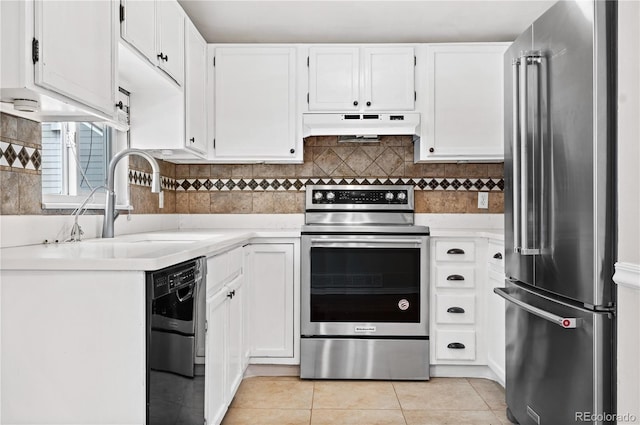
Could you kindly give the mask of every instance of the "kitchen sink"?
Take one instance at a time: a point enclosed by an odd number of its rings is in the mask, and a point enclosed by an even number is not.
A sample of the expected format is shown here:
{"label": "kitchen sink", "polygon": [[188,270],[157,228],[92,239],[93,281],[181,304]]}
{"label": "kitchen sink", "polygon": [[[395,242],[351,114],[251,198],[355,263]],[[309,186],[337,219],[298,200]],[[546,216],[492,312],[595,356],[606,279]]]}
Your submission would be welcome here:
{"label": "kitchen sink", "polygon": [[191,243],[211,239],[222,236],[222,234],[212,233],[199,233],[177,232],[156,232],[152,233],[133,234],[118,236],[114,238],[101,238],[85,240],[83,243],[100,243],[123,244],[157,243],[174,244]]}

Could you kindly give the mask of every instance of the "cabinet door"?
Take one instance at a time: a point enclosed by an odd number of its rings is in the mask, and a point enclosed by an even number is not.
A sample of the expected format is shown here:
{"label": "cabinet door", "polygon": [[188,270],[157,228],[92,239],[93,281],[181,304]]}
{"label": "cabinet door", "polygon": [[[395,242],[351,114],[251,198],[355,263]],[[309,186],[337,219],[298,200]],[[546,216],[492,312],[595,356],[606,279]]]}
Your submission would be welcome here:
{"label": "cabinet door", "polygon": [[415,65],[415,56],[413,47],[383,47],[379,48],[364,48],[364,65],[363,70],[364,88],[363,105],[365,110],[385,111],[392,110],[413,110],[415,101],[414,75]]}
{"label": "cabinet door", "polygon": [[427,110],[423,135],[426,139],[425,152],[427,159],[460,159],[503,160],[503,55],[506,49],[506,44],[495,44],[489,45],[475,44],[445,45],[428,45],[427,50]]}
{"label": "cabinet door", "polygon": [[226,387],[227,393],[227,400],[231,400],[241,382],[244,371],[243,367],[244,341],[244,322],[243,318],[244,312],[244,290],[243,286],[244,280],[244,276],[240,275],[230,283],[227,286],[230,297],[228,299],[228,329],[229,333],[228,348],[229,353],[227,366],[228,368],[228,378]]}
{"label": "cabinet door", "polygon": [[248,161],[288,161],[296,158],[296,106],[295,49],[274,47],[258,48],[229,47],[216,49],[215,58],[215,125],[214,159]]}
{"label": "cabinet door", "polygon": [[205,41],[191,22],[187,20],[186,31],[186,64],[185,87],[185,98],[186,130],[185,139],[186,147],[197,151],[206,154],[207,150],[206,129],[206,98],[205,94],[206,86],[206,52],[207,46]]}
{"label": "cabinet door", "polygon": [[115,114],[116,76],[115,60],[117,43],[116,30],[116,4],[108,1],[92,2],[39,1],[35,1],[35,37],[39,42],[39,59],[35,67],[35,83],[111,116]]}
{"label": "cabinet door", "polygon": [[157,60],[156,55],[156,5],[155,1],[143,0],[121,0],[124,20],[121,23],[121,37],[134,47],[155,64]]}
{"label": "cabinet door", "polygon": [[185,16],[181,7],[176,1],[168,1],[164,0],[157,2],[157,19],[158,55],[162,54],[163,58],[159,60],[159,66],[180,85],[183,83],[184,75],[184,26]]}
{"label": "cabinet door", "polygon": [[228,331],[227,290],[223,288],[212,296],[207,296],[206,307],[206,346],[205,369],[205,418],[208,424],[220,423],[226,411],[228,399],[226,388],[227,371]]}
{"label": "cabinet door", "polygon": [[293,244],[256,244],[251,247],[249,271],[251,277],[249,303],[249,336],[252,349],[251,357],[294,357],[294,279]]}
{"label": "cabinet door", "polygon": [[361,108],[360,89],[360,68],[359,63],[360,57],[359,48],[339,47],[311,47],[309,51],[309,110],[329,111],[334,110],[340,110],[344,111],[357,110]]}

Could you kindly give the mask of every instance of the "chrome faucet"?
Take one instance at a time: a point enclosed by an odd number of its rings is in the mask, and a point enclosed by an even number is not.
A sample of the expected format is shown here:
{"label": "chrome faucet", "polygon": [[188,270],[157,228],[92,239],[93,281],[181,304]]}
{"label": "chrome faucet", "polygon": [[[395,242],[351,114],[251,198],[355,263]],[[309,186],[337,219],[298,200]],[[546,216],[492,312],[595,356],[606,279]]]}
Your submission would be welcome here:
{"label": "chrome faucet", "polygon": [[152,170],[151,192],[156,193],[161,193],[161,187],[160,168],[155,158],[145,151],[138,149],[129,148],[119,152],[111,159],[108,169],[107,188],[107,192],[105,204],[102,238],[114,238],[114,223],[117,216],[115,209],[116,194],[114,190],[115,182],[115,169],[118,163],[121,159],[130,155],[137,155],[146,159],[151,164]]}

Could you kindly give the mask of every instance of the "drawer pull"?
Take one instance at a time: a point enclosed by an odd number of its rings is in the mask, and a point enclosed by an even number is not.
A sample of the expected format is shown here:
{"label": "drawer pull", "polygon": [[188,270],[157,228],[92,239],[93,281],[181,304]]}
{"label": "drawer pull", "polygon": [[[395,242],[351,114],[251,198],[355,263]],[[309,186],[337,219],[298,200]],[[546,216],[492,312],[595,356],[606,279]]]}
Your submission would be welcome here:
{"label": "drawer pull", "polygon": [[463,314],[465,312],[464,308],[458,307],[450,307],[447,309],[447,313]]}
{"label": "drawer pull", "polygon": [[452,255],[461,255],[465,254],[465,251],[463,249],[457,248],[452,248],[447,251],[447,254]]}
{"label": "drawer pull", "polygon": [[454,342],[447,345],[447,348],[452,349],[464,349],[466,348],[464,344],[462,343],[456,342]]}
{"label": "drawer pull", "polygon": [[450,275],[445,279],[448,281],[463,281],[465,280],[464,276],[456,274],[452,275]]}
{"label": "drawer pull", "polygon": [[498,252],[499,253],[494,254],[493,258],[495,259],[499,259],[501,260],[503,258],[502,253]]}

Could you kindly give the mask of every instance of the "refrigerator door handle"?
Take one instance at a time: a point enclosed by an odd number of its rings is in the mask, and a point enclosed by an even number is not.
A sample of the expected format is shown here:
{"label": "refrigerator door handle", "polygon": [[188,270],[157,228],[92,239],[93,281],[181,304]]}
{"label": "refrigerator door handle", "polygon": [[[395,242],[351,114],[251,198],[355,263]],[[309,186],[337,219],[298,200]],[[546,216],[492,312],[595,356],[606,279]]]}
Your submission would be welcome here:
{"label": "refrigerator door handle", "polygon": [[[537,234],[538,230],[536,198],[532,195],[530,206],[529,192],[535,185],[535,177],[530,180],[529,175],[536,172],[536,164],[529,165],[530,158],[528,150],[529,136],[529,98],[528,94],[529,80],[529,66],[536,66],[541,64],[542,58],[540,51],[528,51],[521,53],[520,57],[513,61],[513,117],[514,121],[513,148],[514,226],[514,251],[522,255],[536,255],[540,253]],[[533,223],[529,227],[529,216],[534,217]],[[540,147],[532,140],[533,148]]]}
{"label": "refrigerator door handle", "polygon": [[520,119],[519,108],[520,96],[519,69],[521,62],[520,58],[515,58],[512,62],[512,81],[513,85],[512,92],[513,96],[512,103],[512,127],[513,131],[512,140],[513,164],[512,168],[513,174],[512,178],[513,182],[513,246],[514,252],[518,253],[521,247],[520,236],[520,231],[521,227],[520,220],[520,206],[521,202],[520,185],[520,179],[521,175],[520,168]]}
{"label": "refrigerator door handle", "polygon": [[578,327],[578,318],[565,318],[526,303],[512,296],[507,292],[507,288],[494,288],[494,293],[495,293],[506,300],[516,305],[526,311],[541,318],[566,329],[573,329]]}

